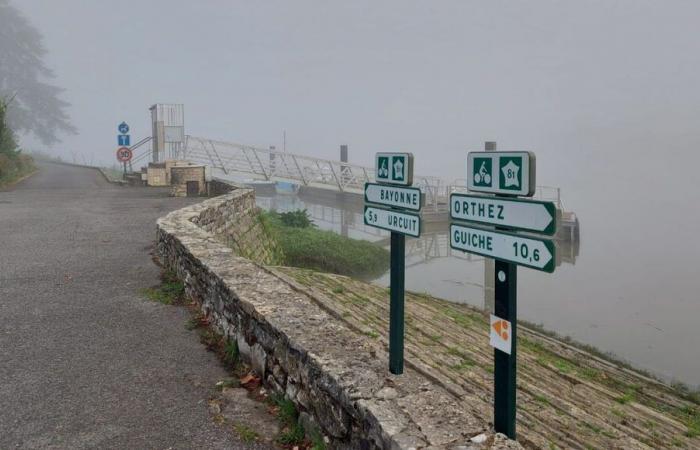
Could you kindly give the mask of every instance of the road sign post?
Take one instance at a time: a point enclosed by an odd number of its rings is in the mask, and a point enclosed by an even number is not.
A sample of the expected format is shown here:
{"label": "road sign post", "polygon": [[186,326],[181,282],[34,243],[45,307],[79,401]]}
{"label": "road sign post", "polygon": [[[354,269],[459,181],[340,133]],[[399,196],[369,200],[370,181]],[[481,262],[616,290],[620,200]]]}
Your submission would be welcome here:
{"label": "road sign post", "polygon": [[518,199],[514,196],[532,196],[535,190],[535,155],[530,152],[496,152],[496,142],[486,142],[485,152],[470,152],[467,159],[467,188],[471,191],[495,194],[495,197],[469,194],[451,194],[450,199],[450,219],[474,223],[481,226],[464,225],[453,222],[450,227],[450,244],[453,248],[494,258],[494,313],[491,317],[490,342],[494,349],[494,427],[496,432],[503,433],[513,440],[516,436],[516,370],[517,348],[517,266],[521,265],[551,273],[555,267],[555,247],[551,240],[520,235],[509,230],[534,232],[539,234],[552,235],[556,233],[558,220],[556,206],[551,202]]}
{"label": "road sign post", "polygon": [[496,432],[501,432],[513,440],[516,436],[515,428],[516,418],[516,369],[517,347],[517,265],[512,263],[495,260],[495,316],[509,322],[510,354],[494,347],[494,428]]}
{"label": "road sign post", "polygon": [[392,231],[391,236],[390,285],[390,312],[389,335],[389,367],[392,374],[398,375],[403,373],[404,359],[404,317],[405,295],[405,235]]}
{"label": "road sign post", "polygon": [[[410,187],[413,179],[413,155],[409,153],[377,153],[375,160],[375,178],[377,183],[365,183],[365,202],[364,221],[365,225],[381,228],[391,232],[390,245],[390,303],[389,338],[389,369],[392,374],[403,374],[405,321],[404,315],[405,299],[405,235],[419,237],[421,229],[421,217],[417,214],[405,211],[408,210],[418,212],[422,206],[422,196],[419,189]],[[376,207],[371,204],[381,205],[390,209]]]}
{"label": "road sign post", "polygon": [[130,128],[126,122],[123,122],[118,125],[118,133],[117,138],[118,144],[120,148],[117,151],[117,160],[123,163],[123,178],[126,179],[127,171],[127,164],[131,159],[133,155],[131,150],[129,149],[130,143],[130,135],[127,134]]}

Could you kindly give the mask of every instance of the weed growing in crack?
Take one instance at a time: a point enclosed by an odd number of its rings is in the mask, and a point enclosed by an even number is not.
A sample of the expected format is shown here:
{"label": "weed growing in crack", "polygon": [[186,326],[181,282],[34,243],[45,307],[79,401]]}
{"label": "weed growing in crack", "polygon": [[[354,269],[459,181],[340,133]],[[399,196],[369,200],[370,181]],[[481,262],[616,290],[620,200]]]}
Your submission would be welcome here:
{"label": "weed growing in crack", "polygon": [[234,424],[233,426],[235,431],[236,431],[241,439],[245,443],[251,443],[258,439],[259,435],[252,429],[246,425],[242,424]]}

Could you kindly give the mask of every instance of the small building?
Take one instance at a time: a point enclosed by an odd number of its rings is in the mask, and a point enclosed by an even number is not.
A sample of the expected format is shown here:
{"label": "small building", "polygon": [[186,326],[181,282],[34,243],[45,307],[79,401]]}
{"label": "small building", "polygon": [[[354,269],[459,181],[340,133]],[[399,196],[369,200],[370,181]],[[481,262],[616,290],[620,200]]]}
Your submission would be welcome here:
{"label": "small building", "polygon": [[180,197],[189,196],[196,196],[205,195],[207,191],[206,178],[206,169],[204,165],[173,165],[170,169],[170,173],[171,195]]}
{"label": "small building", "polygon": [[148,186],[168,186],[169,184],[168,180],[169,178],[166,171],[166,167],[165,163],[156,163],[150,162],[146,170],[147,172],[147,180]]}

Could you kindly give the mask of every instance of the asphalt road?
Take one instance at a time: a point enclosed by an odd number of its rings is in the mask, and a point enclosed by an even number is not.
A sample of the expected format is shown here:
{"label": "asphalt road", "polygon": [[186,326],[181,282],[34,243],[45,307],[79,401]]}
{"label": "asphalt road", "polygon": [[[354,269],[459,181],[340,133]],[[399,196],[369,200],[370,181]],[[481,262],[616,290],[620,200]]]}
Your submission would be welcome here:
{"label": "asphalt road", "polygon": [[0,194],[0,448],[118,448],[122,449],[209,448],[254,448],[237,440],[234,434],[212,422],[207,403],[216,382],[227,375],[213,355],[200,344],[195,333],[184,328],[188,315],[186,309],[149,302],[138,291],[158,283],[158,268],[152,263],[149,253],[155,237],[155,219],[193,200],[169,198],[162,189],[117,187],[106,182],[96,170],[44,163],[39,173]]}

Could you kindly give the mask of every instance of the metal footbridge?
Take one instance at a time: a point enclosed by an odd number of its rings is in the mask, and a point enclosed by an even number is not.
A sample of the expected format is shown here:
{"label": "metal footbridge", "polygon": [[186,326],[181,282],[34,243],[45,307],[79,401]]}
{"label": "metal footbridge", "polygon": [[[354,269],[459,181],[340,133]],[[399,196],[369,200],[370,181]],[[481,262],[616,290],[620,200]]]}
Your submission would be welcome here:
{"label": "metal footbridge", "polygon": [[[209,166],[211,170],[229,177],[241,177],[251,180],[278,182],[287,182],[301,186],[362,195],[365,183],[374,181],[375,175],[374,168],[334,160],[330,160],[248,145],[193,136],[185,134],[183,143],[169,156],[174,159],[184,159]],[[439,177],[414,175],[414,186],[420,188],[425,197],[424,217],[431,216],[437,220],[445,219],[449,211],[449,195],[453,192],[466,192],[465,179],[448,182]],[[538,186],[535,194],[536,198],[553,201],[562,212],[562,226],[575,228],[577,220],[573,213],[565,212],[561,200],[559,188],[543,186]],[[134,163],[147,163],[153,151],[145,145],[144,150],[134,158]],[[148,137],[131,148],[134,149],[148,142]]]}

